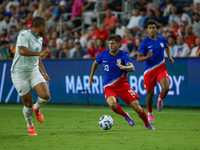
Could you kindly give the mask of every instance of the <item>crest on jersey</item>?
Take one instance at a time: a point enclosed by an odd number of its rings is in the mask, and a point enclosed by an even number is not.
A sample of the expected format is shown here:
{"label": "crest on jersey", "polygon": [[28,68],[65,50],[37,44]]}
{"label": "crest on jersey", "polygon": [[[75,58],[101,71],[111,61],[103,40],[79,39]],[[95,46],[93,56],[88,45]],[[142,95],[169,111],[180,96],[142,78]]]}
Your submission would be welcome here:
{"label": "crest on jersey", "polygon": [[118,61],[121,65],[121,59],[117,59],[117,63]]}
{"label": "crest on jersey", "polygon": [[164,47],[164,44],[162,43],[160,43],[161,47]]}

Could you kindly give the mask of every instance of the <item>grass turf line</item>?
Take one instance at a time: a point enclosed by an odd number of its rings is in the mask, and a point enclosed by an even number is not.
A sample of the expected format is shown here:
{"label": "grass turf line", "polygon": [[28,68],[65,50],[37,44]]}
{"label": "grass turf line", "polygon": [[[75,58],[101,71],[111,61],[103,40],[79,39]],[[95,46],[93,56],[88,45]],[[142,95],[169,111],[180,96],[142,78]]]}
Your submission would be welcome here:
{"label": "grass turf line", "polygon": [[[22,104],[0,104],[0,150],[19,150],[23,149],[32,150],[38,149],[47,150],[62,150],[66,149],[71,150],[81,149],[92,150],[104,149],[109,150],[122,150],[126,149],[149,150],[157,149],[158,150],[175,150],[179,149],[184,150],[198,150],[200,146],[200,134],[199,125],[200,111],[199,109],[185,108],[165,108],[159,113],[156,108],[153,109],[155,122],[151,124],[157,129],[154,131],[150,131],[146,129],[142,121],[134,111],[129,107],[121,107],[124,111],[128,112],[135,122],[135,125],[132,127],[128,125],[124,118],[112,112],[108,106],[89,106],[91,107],[75,105],[48,105],[48,104],[41,109],[45,119],[44,123],[39,123],[33,114],[33,122],[38,136],[28,136],[25,119],[22,112],[23,106]],[[110,115],[114,120],[114,125],[110,130],[104,131],[98,125],[98,120],[103,115]]]}

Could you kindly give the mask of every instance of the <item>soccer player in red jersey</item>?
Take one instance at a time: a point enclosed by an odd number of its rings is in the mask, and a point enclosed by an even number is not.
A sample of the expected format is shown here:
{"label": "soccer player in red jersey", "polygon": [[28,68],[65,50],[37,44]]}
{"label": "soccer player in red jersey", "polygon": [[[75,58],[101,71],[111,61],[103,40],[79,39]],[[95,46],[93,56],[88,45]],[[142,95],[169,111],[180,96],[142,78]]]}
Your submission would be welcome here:
{"label": "soccer player in red jersey", "polygon": [[171,57],[169,48],[167,42],[166,38],[161,36],[156,35],[157,27],[156,28],[156,23],[153,21],[149,21],[147,24],[147,28],[148,36],[141,42],[137,57],[137,61],[139,62],[146,61],[145,69],[144,74],[144,89],[146,89],[147,93],[146,104],[147,102],[148,116],[149,122],[154,122],[153,114],[152,109],[153,111],[153,108],[154,86],[156,86],[156,81],[159,82],[162,88],[161,92],[158,97],[157,102],[157,107],[158,111],[161,111],[163,107],[163,101],[162,101],[166,96],[169,90],[169,80],[168,73],[165,62],[164,53],[164,49],[168,57],[169,62],[173,64],[174,62],[173,58]]}
{"label": "soccer player in red jersey", "polygon": [[135,70],[134,66],[127,52],[119,49],[121,42],[121,36],[113,34],[109,36],[107,40],[108,42],[109,49],[101,52],[98,55],[92,66],[92,68],[90,76],[90,85],[95,82],[94,81],[93,77],[95,72],[98,67],[98,65],[102,63],[104,67],[104,79],[103,84],[105,96],[107,102],[110,107],[115,113],[119,114],[125,118],[131,127],[132,126],[134,125],[134,122],[129,115],[129,114],[124,112],[121,108],[117,101],[119,101],[118,96],[126,103],[132,107],[138,114],[139,116],[143,121],[145,125],[148,130],[155,130],[155,129],[149,122],[145,111],[143,110],[138,101],[139,97],[137,93],[132,89],[131,90],[130,86],[127,81],[127,72],[134,72]]}

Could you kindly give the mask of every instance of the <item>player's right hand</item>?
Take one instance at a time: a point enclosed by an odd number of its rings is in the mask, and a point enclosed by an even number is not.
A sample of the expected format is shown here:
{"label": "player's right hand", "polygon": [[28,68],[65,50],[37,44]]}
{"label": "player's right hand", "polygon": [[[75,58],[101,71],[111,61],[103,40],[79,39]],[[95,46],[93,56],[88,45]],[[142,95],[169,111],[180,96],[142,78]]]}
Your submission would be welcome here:
{"label": "player's right hand", "polygon": [[89,83],[91,87],[91,84],[94,83],[94,81],[93,77],[90,77]]}
{"label": "player's right hand", "polygon": [[148,59],[149,58],[152,57],[153,53],[152,51],[154,50],[150,50],[147,54]]}
{"label": "player's right hand", "polygon": [[46,49],[47,50],[44,50],[40,52],[40,56],[47,56],[51,53],[50,50]]}

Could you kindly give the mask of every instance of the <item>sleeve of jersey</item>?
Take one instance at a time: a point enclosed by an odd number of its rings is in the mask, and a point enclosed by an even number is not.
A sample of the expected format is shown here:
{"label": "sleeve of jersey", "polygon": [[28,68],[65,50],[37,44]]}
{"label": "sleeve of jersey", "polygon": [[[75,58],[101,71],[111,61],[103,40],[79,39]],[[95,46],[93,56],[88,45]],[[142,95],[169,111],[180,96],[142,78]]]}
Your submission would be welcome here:
{"label": "sleeve of jersey", "polygon": [[21,34],[19,35],[17,40],[18,44],[18,46],[23,46],[28,48],[28,37],[26,37],[23,33],[19,33]]}
{"label": "sleeve of jersey", "polygon": [[126,52],[123,58],[124,58],[125,65],[129,62],[133,63],[133,62],[130,57],[128,53],[129,52]]}
{"label": "sleeve of jersey", "polygon": [[146,54],[145,53],[145,48],[146,50],[145,46],[144,41],[142,41],[139,48],[138,53]]}
{"label": "sleeve of jersey", "polygon": [[99,64],[101,64],[102,60],[103,52],[101,52],[97,55],[96,60],[96,62]]}

